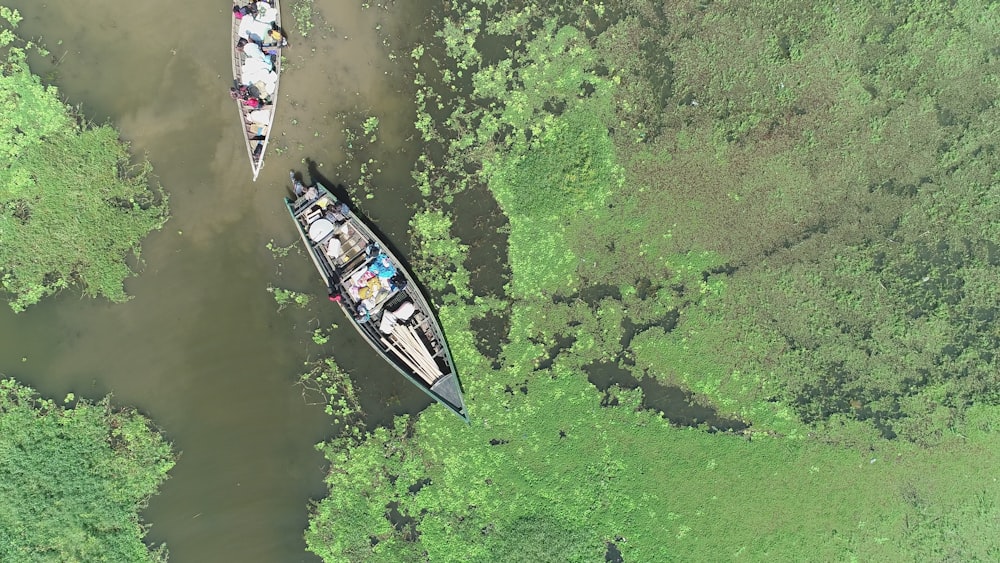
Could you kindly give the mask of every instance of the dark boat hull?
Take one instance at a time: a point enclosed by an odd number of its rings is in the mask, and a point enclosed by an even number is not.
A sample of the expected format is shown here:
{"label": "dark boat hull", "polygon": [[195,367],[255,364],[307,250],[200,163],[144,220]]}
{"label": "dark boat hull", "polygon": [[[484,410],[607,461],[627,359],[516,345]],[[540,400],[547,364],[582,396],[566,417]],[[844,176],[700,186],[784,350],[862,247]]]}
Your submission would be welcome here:
{"label": "dark boat hull", "polygon": [[[286,204],[312,260],[332,299],[338,302],[346,316],[366,341],[391,365],[412,383],[467,422],[468,417],[459,379],[442,330],[429,304],[412,277],[400,261],[363,220],[352,213],[336,218],[326,210],[339,209],[341,202],[322,186],[317,184],[315,197],[301,196],[293,200],[286,198]],[[373,282],[372,272],[380,271],[376,278],[386,273],[389,268],[395,271],[388,284],[383,278]],[[378,245],[378,252],[367,252],[373,243]]]}

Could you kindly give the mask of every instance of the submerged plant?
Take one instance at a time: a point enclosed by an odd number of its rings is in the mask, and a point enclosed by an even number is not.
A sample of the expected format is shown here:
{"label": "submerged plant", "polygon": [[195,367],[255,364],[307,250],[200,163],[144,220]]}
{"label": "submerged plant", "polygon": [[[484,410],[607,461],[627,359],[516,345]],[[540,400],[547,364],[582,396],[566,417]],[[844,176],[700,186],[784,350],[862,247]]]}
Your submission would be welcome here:
{"label": "submerged plant", "polygon": [[311,296],[307,294],[268,285],[267,291],[273,294],[275,301],[279,306],[278,310],[279,312],[288,306],[295,305],[301,308],[306,308],[311,301]]}
{"label": "submerged plant", "polygon": [[312,341],[318,345],[324,345],[328,343],[330,338],[329,333],[321,328],[318,328],[313,331],[312,336]]}
{"label": "submerged plant", "polygon": [[313,0],[295,0],[291,7],[291,11],[298,33],[303,37],[307,37],[314,27],[313,16],[314,18]]}

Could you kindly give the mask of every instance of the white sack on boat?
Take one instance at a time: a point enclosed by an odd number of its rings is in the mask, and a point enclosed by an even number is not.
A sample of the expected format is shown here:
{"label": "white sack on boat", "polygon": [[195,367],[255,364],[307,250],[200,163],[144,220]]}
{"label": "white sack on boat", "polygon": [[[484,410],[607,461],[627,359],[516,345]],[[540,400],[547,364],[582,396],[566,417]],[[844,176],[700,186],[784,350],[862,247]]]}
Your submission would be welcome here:
{"label": "white sack on boat", "polygon": [[253,111],[248,114],[249,119],[253,123],[264,125],[268,125],[271,120],[271,109],[261,109]]}
{"label": "white sack on boat", "polygon": [[265,22],[244,16],[240,21],[238,32],[239,37],[260,42],[263,42],[271,28],[270,22]]}
{"label": "white sack on boat", "polygon": [[338,258],[342,252],[342,244],[340,240],[335,236],[331,238],[326,251],[327,256],[334,259]]}
{"label": "white sack on boat", "polygon": [[415,307],[413,303],[409,301],[407,301],[402,304],[393,312],[394,316],[400,320],[404,321],[409,319],[415,312]]}
{"label": "white sack on boat", "polygon": [[270,24],[275,22],[278,14],[278,11],[272,6],[266,2],[260,1],[256,3],[258,12],[254,19],[260,22],[266,23],[270,29]]}
{"label": "white sack on boat", "polygon": [[396,317],[390,311],[385,311],[382,316],[379,326],[379,331],[387,335],[392,334],[394,328],[398,323]]}
{"label": "white sack on boat", "polygon": [[243,47],[243,51],[247,58],[254,59],[258,59],[264,61],[269,67],[272,66],[271,55],[266,55],[256,43],[250,42]]}
{"label": "white sack on boat", "polygon": [[240,75],[243,84],[248,85],[255,84],[259,87],[263,86],[262,91],[269,96],[274,94],[278,77],[277,73],[271,70],[269,65],[262,60],[249,58],[244,61]]}

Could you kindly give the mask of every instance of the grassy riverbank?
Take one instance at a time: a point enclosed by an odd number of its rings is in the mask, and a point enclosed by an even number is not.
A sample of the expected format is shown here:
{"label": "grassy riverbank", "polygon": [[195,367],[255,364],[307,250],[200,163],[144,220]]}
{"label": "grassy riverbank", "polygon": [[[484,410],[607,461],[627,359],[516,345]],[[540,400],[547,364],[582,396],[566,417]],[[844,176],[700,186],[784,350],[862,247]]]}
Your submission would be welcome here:
{"label": "grassy riverbank", "polygon": [[145,418],[133,410],[112,408],[108,398],[96,403],[66,399],[72,406],[64,406],[38,396],[33,390],[10,379],[0,380],[0,533],[0,561],[166,561],[165,546],[149,546],[143,543],[147,528],[139,519],[139,512],[165,479],[174,462],[170,446]]}
{"label": "grassy riverbank", "polygon": [[[429,205],[414,218],[426,284],[437,293],[443,322],[464,382],[473,425],[467,429],[437,408],[365,437],[328,444],[330,496],[317,504],[306,541],[324,560],[596,560],[608,553],[633,561],[795,558],[889,560],[996,558],[1000,488],[989,476],[997,454],[997,317],[998,208],[995,89],[999,59],[992,40],[1000,9],[978,2],[842,7],[793,3],[682,3],[665,7],[640,1],[577,5],[465,1],[439,19],[437,41],[412,49],[419,110],[415,125],[426,146],[413,174]],[[749,426],[739,433],[676,426],[642,406],[639,390],[598,390],[587,380],[607,365],[646,382],[682,388],[695,403]],[[468,200],[493,197],[506,220],[499,235],[468,227],[484,220],[463,214]],[[505,263],[481,277],[482,248],[507,249]],[[484,278],[507,272],[502,288]]]}
{"label": "grassy riverbank", "polygon": [[[125,260],[138,250],[139,240],[166,220],[164,194],[150,191],[147,183],[148,163],[132,166],[128,148],[111,126],[92,127],[62,101],[54,87],[45,87],[26,65],[26,53],[40,48],[13,35],[21,16],[15,11],[0,7],[4,24],[0,37],[3,72],[0,81],[0,133],[6,141],[0,149],[0,273],[10,306],[18,312],[57,291],[76,285],[86,294],[121,301],[127,299],[121,283],[133,273]],[[11,379],[0,379],[0,561],[165,561],[167,548],[144,543],[147,527],[138,516],[174,464],[171,447],[145,417],[130,409],[112,408],[109,397],[97,403],[67,397],[61,406]]]}
{"label": "grassy riverbank", "polygon": [[134,274],[126,259],[139,253],[139,243],[149,232],[162,226],[167,216],[165,196],[161,190],[150,191],[147,176],[151,168],[144,160],[135,165],[126,145],[111,126],[92,126],[59,98],[56,88],[43,85],[27,66],[25,59],[28,50],[43,50],[36,44],[21,41],[13,34],[20,17],[16,11],[1,8],[5,26],[0,41],[4,70],[0,83],[0,96],[4,100],[0,115],[0,134],[9,141],[0,150],[0,162],[6,163],[0,170],[0,259],[3,290],[10,296],[9,305],[18,312],[44,297],[71,286],[80,287],[85,295],[105,297],[113,301],[127,300],[122,281]]}

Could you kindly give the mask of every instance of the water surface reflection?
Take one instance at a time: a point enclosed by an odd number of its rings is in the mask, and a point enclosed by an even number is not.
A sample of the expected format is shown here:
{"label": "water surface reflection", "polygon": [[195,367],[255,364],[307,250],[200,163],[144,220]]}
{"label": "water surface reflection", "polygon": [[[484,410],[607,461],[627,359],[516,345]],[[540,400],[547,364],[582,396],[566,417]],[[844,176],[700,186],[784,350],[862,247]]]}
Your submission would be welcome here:
{"label": "water surface reflection", "polygon": [[[289,168],[303,169],[303,157],[329,164],[330,173],[341,160],[339,111],[369,112],[380,117],[390,154],[408,151],[401,132],[412,120],[412,107],[396,69],[384,56],[375,28],[394,29],[392,12],[317,0],[315,8],[337,22],[333,30],[318,29],[308,41],[293,38],[276,121],[284,153],[271,152],[258,182],[252,183],[229,96],[229,5],[217,2],[120,2],[116,0],[79,0],[72,4],[14,0],[3,3],[22,12],[21,35],[41,39],[53,53],[45,60],[31,59],[34,71],[56,84],[66,99],[80,104],[90,120],[113,123],[138,153],[147,153],[159,181],[169,190],[173,219],[144,243],[142,275],[126,282],[133,301],[117,306],[67,292],[17,316],[0,308],[0,373],[17,377],[56,399],[69,392],[94,399],[113,392],[115,403],[135,405],[154,419],[182,453],[179,465],[146,512],[152,542],[168,541],[172,561],[315,561],[302,541],[308,499],[322,495],[323,459],[312,446],[330,434],[329,420],[318,406],[306,406],[295,381],[305,358],[322,353],[308,338],[312,327],[342,319],[320,299],[313,310],[278,314],[266,287],[270,283],[322,296],[322,288],[307,258],[293,254],[276,262],[265,246],[271,238],[284,245],[295,240],[294,229],[281,202]],[[429,400],[386,367],[350,328],[340,328],[330,340],[346,368],[359,377],[364,402],[375,422],[396,413],[424,408]],[[404,239],[412,195],[408,190],[409,159],[404,155],[386,167],[385,177],[401,187],[376,191],[376,199],[364,202],[365,210],[396,240]],[[350,27],[348,39],[335,29]]]}

